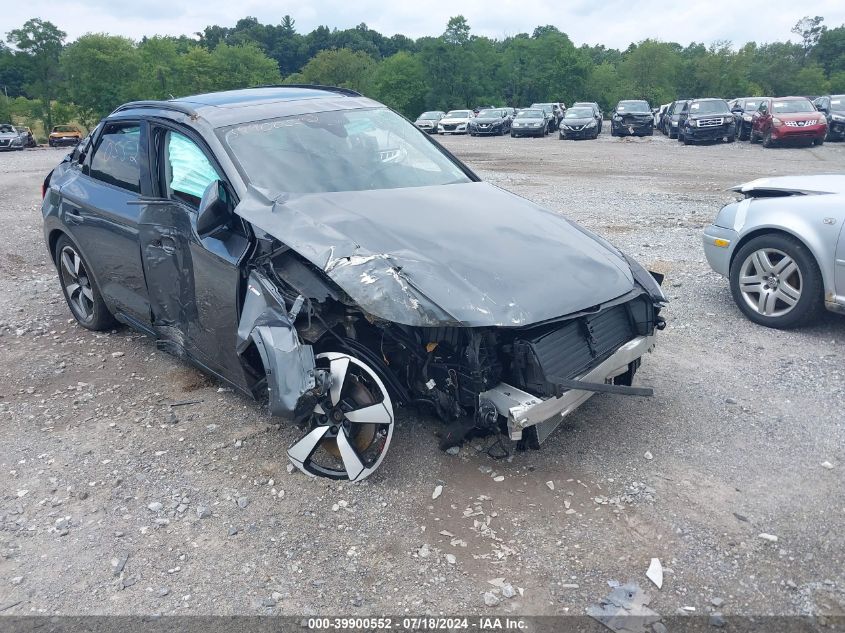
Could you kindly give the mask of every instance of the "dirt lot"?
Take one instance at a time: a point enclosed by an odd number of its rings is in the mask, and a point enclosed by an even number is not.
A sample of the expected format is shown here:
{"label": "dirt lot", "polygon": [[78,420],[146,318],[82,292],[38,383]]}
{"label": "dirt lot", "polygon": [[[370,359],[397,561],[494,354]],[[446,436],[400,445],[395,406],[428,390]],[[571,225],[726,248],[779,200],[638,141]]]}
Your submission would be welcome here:
{"label": "dirt lot", "polygon": [[[651,606],[665,616],[691,606],[700,614],[717,610],[729,614],[842,614],[845,609],[845,388],[845,319],[828,314],[815,326],[792,332],[769,331],[745,321],[731,301],[727,283],[708,269],[700,245],[700,231],[729,197],[726,187],[758,176],[843,170],[845,145],[773,150],[742,144],[686,147],[662,137],[614,140],[606,132],[596,141],[453,137],[442,141],[484,177],[573,218],[666,275],[668,326],[638,377],[657,391],[653,399],[596,395],[536,452],[513,452],[507,459],[494,459],[486,441],[475,440],[454,457],[437,450],[437,421],[411,412],[400,416],[390,453],[378,474],[359,485],[344,485],[288,473],[284,451],[298,431],[273,421],[258,407],[163,353],[128,328],[99,336],[73,324],[43,244],[39,207],[41,180],[64,152],[44,149],[0,155],[0,449],[0,609],[3,614],[352,614],[453,613],[579,614],[609,592],[608,582],[634,580],[651,594]],[[666,576],[660,591],[644,577],[651,557],[661,558]],[[488,581],[500,578],[518,589],[509,599]],[[500,604],[485,606],[484,592],[493,592]],[[566,274],[539,266],[539,275]]]}

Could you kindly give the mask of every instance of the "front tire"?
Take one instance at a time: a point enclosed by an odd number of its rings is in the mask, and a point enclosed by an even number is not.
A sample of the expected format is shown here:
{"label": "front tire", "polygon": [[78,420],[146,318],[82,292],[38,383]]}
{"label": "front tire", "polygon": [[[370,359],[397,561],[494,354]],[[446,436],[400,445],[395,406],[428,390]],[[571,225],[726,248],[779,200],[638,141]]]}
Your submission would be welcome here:
{"label": "front tire", "polygon": [[814,257],[807,247],[797,239],[783,234],[766,234],[752,239],[740,248],[734,256],[729,273],[731,291],[735,302],[748,319],[763,326],[780,329],[797,327],[814,319],[823,307],[823,285],[820,271]]}
{"label": "front tire", "polygon": [[813,139],[813,140],[812,144],[815,146],[819,146],[823,145],[825,141],[825,140],[824,136],[820,138]]}
{"label": "front tire", "polygon": [[773,146],[773,140],[771,136],[771,132],[767,131],[763,137],[762,142],[763,147],[768,148],[774,147]]}
{"label": "front tire", "polygon": [[58,270],[63,294],[74,317],[79,324],[87,329],[94,331],[101,331],[109,329],[115,325],[114,319],[104,302],[102,296],[94,278],[91,274],[89,265],[81,255],[75,244],[66,236],[62,235],[58,240],[55,248],[54,257]]}

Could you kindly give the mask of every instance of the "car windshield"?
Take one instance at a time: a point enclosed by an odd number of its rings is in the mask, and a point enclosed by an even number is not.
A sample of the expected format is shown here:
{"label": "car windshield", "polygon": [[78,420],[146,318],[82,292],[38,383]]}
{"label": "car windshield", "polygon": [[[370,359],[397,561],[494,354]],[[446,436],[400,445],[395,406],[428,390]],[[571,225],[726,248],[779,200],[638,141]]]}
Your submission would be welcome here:
{"label": "car windshield", "polygon": [[796,100],[773,101],[772,110],[773,113],[797,113],[812,112],[816,111],[811,102],[805,99],[794,99]]}
{"label": "car windshield", "polygon": [[456,111],[451,111],[447,113],[446,118],[472,118],[472,112],[468,110],[458,110]]}
{"label": "car windshield", "polygon": [[760,104],[760,100],[746,100],[743,105],[741,105],[742,109],[747,111],[756,110]]}
{"label": "car windshield", "polygon": [[471,182],[470,178],[419,130],[397,114],[384,108],[313,113],[234,125],[217,130],[217,134],[245,178],[255,186],[275,192],[316,193],[339,191],[358,191],[440,185]]}
{"label": "car windshield", "polygon": [[434,120],[439,118],[439,113],[435,112],[426,112],[421,114],[418,118],[420,120]]}
{"label": "car windshield", "polygon": [[519,112],[515,117],[520,119],[524,118],[543,118],[544,114],[542,110],[538,109],[527,109]]}
{"label": "car windshield", "polygon": [[481,110],[477,116],[480,118],[502,118],[502,113],[498,110]]}
{"label": "car windshield", "polygon": [[593,110],[590,108],[577,108],[573,107],[568,109],[565,115],[565,118],[587,118],[593,116]]}
{"label": "car windshield", "polygon": [[719,100],[712,101],[692,102],[689,107],[690,114],[729,114],[729,109],[726,102]]}
{"label": "car windshield", "polygon": [[77,130],[76,129],[70,126],[57,126],[53,128],[54,133],[55,132],[74,132]]}
{"label": "car windshield", "polygon": [[0,125],[0,133],[14,133],[15,131],[14,127],[11,125],[5,124],[7,125]]}
{"label": "car windshield", "polygon": [[644,113],[650,113],[650,111],[648,103],[644,101],[621,101],[617,106],[616,110],[619,112]]}

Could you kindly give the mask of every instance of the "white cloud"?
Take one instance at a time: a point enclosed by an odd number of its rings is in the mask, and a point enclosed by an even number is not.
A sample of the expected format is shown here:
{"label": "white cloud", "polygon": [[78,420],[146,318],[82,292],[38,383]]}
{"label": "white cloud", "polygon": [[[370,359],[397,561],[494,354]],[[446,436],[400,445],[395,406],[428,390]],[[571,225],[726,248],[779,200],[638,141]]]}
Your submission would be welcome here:
{"label": "white cloud", "polygon": [[334,28],[349,28],[363,22],[386,35],[401,33],[414,37],[441,34],[450,16],[462,14],[468,19],[474,33],[498,38],[522,32],[530,32],[538,25],[552,24],[568,34],[576,44],[599,44],[624,49],[632,42],[652,38],[682,43],[729,40],[738,45],[748,41],[767,42],[792,38],[790,27],[805,14],[824,16],[829,28],[845,23],[845,4],[838,0],[818,0],[809,8],[797,7],[792,0],[770,0],[762,12],[755,8],[753,21],[747,7],[728,0],[714,0],[708,3],[667,3],[661,0],[607,0],[601,3],[590,0],[578,0],[562,3],[557,0],[472,0],[427,3],[387,0],[322,0],[319,5],[282,0],[246,0],[239,2],[224,0],[65,0],[58,11],[55,0],[32,0],[7,5],[0,14],[0,32],[4,34],[34,16],[53,21],[73,39],[87,32],[106,32],[135,38],[155,34],[190,35],[212,24],[231,26],[241,17],[251,15],[266,23],[278,23],[286,13],[296,20],[298,32],[305,33],[321,24]]}

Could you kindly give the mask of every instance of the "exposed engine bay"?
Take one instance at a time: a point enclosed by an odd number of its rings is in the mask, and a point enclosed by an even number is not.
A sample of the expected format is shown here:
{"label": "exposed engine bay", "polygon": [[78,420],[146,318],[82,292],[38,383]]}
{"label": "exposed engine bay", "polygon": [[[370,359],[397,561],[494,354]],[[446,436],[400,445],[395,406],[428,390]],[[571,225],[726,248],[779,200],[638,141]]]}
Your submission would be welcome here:
{"label": "exposed engine bay", "polygon": [[[348,392],[353,402],[343,410],[346,416],[357,406],[372,410],[380,399],[390,399],[389,416],[392,424],[392,406],[413,405],[435,415],[447,425],[440,446],[445,449],[460,445],[468,433],[503,434],[522,441],[521,446],[536,448],[549,432],[539,434],[537,425],[528,426],[526,436],[514,431],[495,395],[497,389],[512,387],[537,403],[559,397],[571,389],[649,395],[650,389],[627,390],[639,365],[639,357],[626,364],[623,371],[602,384],[579,383],[576,379],[637,337],[648,337],[663,326],[660,309],[646,291],[634,292],[606,305],[529,327],[419,327],[381,319],[363,311],[343,290],[328,280],[295,252],[275,241],[264,243],[265,253],[257,255],[246,301],[256,285],[270,283],[284,305],[275,321],[286,322],[298,339],[296,363],[285,363],[289,367],[302,367],[303,359],[314,358],[313,371],[301,382],[296,401],[274,402],[273,386],[268,384],[271,411],[304,423],[311,433],[320,433],[320,442],[330,455],[343,460],[343,441],[354,445],[356,456],[365,455],[375,441],[389,442],[387,424],[358,425],[351,436],[309,421],[316,416],[330,423],[341,390]],[[306,472],[332,477],[332,469],[314,464],[310,441],[297,462],[295,445],[291,459],[300,467],[310,460]],[[339,352],[348,354],[344,369],[353,368],[351,386],[344,386],[344,376],[332,377]],[[375,469],[362,456],[360,473]],[[375,458],[379,460],[387,446],[376,447]],[[287,385],[297,378],[286,377]]]}

